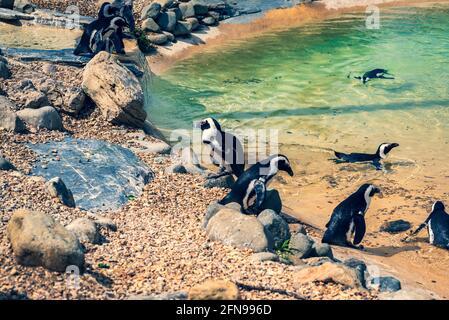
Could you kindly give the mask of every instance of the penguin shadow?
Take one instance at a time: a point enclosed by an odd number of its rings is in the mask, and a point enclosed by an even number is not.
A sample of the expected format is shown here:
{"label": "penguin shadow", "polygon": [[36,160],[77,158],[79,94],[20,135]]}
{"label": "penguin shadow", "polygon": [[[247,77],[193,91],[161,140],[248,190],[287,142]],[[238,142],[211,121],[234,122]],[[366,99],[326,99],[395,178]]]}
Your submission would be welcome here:
{"label": "penguin shadow", "polygon": [[369,247],[364,247],[364,252],[370,255],[378,256],[383,257],[391,257],[399,253],[404,252],[412,251],[416,251],[420,249],[420,247],[416,245],[407,245],[403,246],[391,246]]}
{"label": "penguin shadow", "polygon": [[204,41],[199,37],[193,34],[190,34],[190,35],[178,38],[177,41],[182,42],[193,45],[198,45],[205,44],[205,41]]}
{"label": "penguin shadow", "polygon": [[101,273],[96,271],[91,270],[85,273],[88,274],[92,276],[97,282],[98,283],[104,287],[109,288],[111,288],[114,281],[109,277],[104,274]]}

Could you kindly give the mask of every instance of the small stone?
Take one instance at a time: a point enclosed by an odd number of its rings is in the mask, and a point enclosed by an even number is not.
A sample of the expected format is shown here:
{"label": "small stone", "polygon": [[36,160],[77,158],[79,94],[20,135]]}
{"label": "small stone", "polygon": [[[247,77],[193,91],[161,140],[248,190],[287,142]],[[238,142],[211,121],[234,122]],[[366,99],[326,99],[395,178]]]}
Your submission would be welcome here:
{"label": "small stone", "polygon": [[35,129],[39,130],[40,129],[45,128],[49,130],[63,130],[62,120],[58,112],[52,107],[48,106],[37,109],[24,109],[17,112],[17,116],[28,124]]}
{"label": "small stone", "polygon": [[191,300],[238,300],[240,297],[239,289],[233,282],[225,280],[208,280],[203,283],[195,286],[190,289],[188,293],[188,299]]}
{"label": "small stone", "polygon": [[9,79],[11,77],[11,73],[6,63],[0,61],[0,78],[5,79]]}
{"label": "small stone", "polygon": [[393,292],[401,290],[401,282],[397,279],[393,277],[389,276],[384,276],[386,277],[376,277],[371,279],[371,285],[372,287],[377,289],[381,292]]}
{"label": "small stone", "polygon": [[55,73],[56,73],[57,70],[55,65],[50,63],[44,63],[42,66],[42,71],[46,74],[51,75]]}
{"label": "small stone", "polygon": [[75,203],[72,192],[67,188],[65,184],[60,177],[56,177],[48,181],[46,185],[49,192],[54,198],[58,198],[61,203],[69,207],[75,207]]}
{"label": "small stone", "polygon": [[115,232],[118,229],[117,226],[112,219],[106,218],[107,217],[97,216],[95,214],[94,218],[94,222],[101,228],[104,228]]}
{"label": "small stone", "polygon": [[291,237],[289,243],[289,249],[291,250],[292,254],[300,258],[301,259],[308,257],[312,250],[313,244],[313,240],[308,237],[308,236],[301,233],[294,233]]}
{"label": "small stone", "polygon": [[67,224],[66,229],[72,232],[76,235],[80,242],[86,242],[94,244],[98,244],[101,243],[102,238],[98,228],[95,222],[89,219],[85,218],[78,218],[68,225]]}
{"label": "small stone", "polygon": [[215,188],[213,187],[231,189],[235,182],[234,178],[230,175],[229,175],[217,178],[211,178],[207,179],[203,186],[206,188]]}
{"label": "small stone", "polygon": [[160,28],[158,24],[151,18],[146,18],[142,23],[141,28],[146,32],[154,32],[156,33],[160,31]]}
{"label": "small stone", "polygon": [[217,20],[216,22],[215,18],[211,17],[204,17],[206,18],[202,19],[202,23],[207,26],[215,26],[217,24]]}
{"label": "small stone", "polygon": [[0,156],[0,170],[6,171],[15,170],[17,169],[8,161],[4,158]]}
{"label": "small stone", "polygon": [[327,262],[333,263],[336,262],[332,259],[328,257],[310,257],[304,260],[304,261],[307,265],[312,266],[319,266]]}
{"label": "small stone", "polygon": [[165,34],[161,33],[152,33],[147,35],[149,41],[154,44],[159,45],[165,44],[168,40],[168,38]]}
{"label": "small stone", "polygon": [[36,90],[32,90],[25,93],[26,101],[23,108],[27,108],[36,109],[50,105],[48,98],[45,94],[41,92]]}
{"label": "small stone", "polygon": [[254,254],[250,256],[250,260],[254,262],[259,262],[272,261],[276,262],[279,261],[279,256],[273,253],[269,252],[261,252],[259,253],[254,253]]}
{"label": "small stone", "polygon": [[84,108],[86,99],[86,95],[82,89],[80,88],[76,88],[66,95],[66,101],[65,105],[63,109],[67,112],[74,115],[78,115],[82,110]]}
{"label": "small stone", "polygon": [[334,258],[331,246],[328,244],[324,243],[314,242],[313,247],[312,245],[312,250],[309,255],[312,257],[327,257],[331,259],[333,259]]}
{"label": "small stone", "polygon": [[171,174],[186,174],[188,173],[186,169],[183,165],[179,164],[175,164],[171,166],[167,168],[166,168],[165,172]]}
{"label": "small stone", "polygon": [[349,260],[344,261],[344,265],[345,265],[355,270],[360,281],[363,287],[366,287],[367,268],[366,264],[362,261],[354,258],[347,259]]}
{"label": "small stone", "polygon": [[410,222],[403,220],[397,220],[393,221],[388,221],[383,224],[380,229],[380,231],[384,232],[393,233],[398,233],[403,232],[408,230],[412,227],[411,226]]}
{"label": "small stone", "polygon": [[163,34],[167,36],[168,41],[172,42],[176,41],[175,38],[175,36],[171,33],[167,31],[162,31]]}

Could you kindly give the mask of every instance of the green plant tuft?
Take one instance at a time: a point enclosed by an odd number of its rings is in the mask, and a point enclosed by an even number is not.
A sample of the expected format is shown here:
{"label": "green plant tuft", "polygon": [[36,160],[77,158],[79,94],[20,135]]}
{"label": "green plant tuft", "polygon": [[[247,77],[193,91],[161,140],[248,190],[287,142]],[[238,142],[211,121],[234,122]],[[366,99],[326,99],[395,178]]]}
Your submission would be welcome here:
{"label": "green plant tuft", "polygon": [[147,37],[145,32],[140,28],[136,27],[134,31],[134,35],[136,39],[140,50],[144,53],[150,53],[154,48],[153,46]]}

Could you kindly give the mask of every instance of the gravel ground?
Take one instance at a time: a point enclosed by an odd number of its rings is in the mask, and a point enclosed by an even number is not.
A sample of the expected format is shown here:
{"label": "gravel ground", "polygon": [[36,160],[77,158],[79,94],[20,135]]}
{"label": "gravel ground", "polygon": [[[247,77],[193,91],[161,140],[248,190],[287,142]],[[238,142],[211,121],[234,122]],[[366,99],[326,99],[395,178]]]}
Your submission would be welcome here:
{"label": "gravel ground", "polygon": [[[103,120],[99,111],[92,108],[78,118],[62,114],[65,132],[53,132],[42,130],[37,133],[17,134],[0,131],[0,152],[21,171],[15,172],[0,171],[0,298],[59,299],[123,299],[135,295],[157,294],[185,290],[209,278],[220,278],[232,280],[245,286],[241,293],[243,299],[374,299],[373,293],[346,288],[333,284],[310,284],[297,289],[293,288],[292,277],[297,267],[272,262],[258,263],[250,262],[251,251],[231,248],[220,243],[210,242],[201,227],[203,216],[209,203],[222,197],[227,191],[222,189],[204,189],[204,177],[191,175],[167,174],[164,169],[173,162],[169,156],[138,154],[154,171],[157,178],[144,188],[142,196],[130,202],[119,211],[101,213],[114,220],[118,227],[118,232],[102,231],[108,241],[100,245],[86,244],[86,272],[81,276],[79,288],[67,287],[65,274],[50,272],[42,268],[23,267],[16,264],[6,233],[6,225],[15,209],[24,208],[41,211],[50,214],[65,226],[77,218],[87,216],[87,212],[62,206],[49,196],[45,189],[43,178],[28,176],[35,156],[23,143],[59,140],[70,134],[78,138],[92,138],[101,139],[128,147],[133,145],[126,137],[138,131],[112,125]],[[11,61],[13,77],[4,83],[3,87],[20,108],[20,93],[14,88],[25,75],[32,78],[38,74],[42,76],[43,63],[19,63]],[[80,86],[81,70],[70,67],[57,66],[57,72],[47,76],[68,86]],[[156,139],[146,136],[145,140],[152,141]]]}

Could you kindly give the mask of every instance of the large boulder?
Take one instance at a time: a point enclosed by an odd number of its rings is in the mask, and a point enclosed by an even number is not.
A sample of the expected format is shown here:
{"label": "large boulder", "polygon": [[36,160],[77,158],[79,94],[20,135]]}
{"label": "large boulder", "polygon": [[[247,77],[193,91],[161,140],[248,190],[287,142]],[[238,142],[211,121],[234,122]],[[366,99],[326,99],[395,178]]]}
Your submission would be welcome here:
{"label": "large boulder", "polygon": [[18,117],[14,111],[15,107],[13,103],[5,96],[0,96],[0,129],[10,130],[16,132],[25,132],[25,125],[22,120]]}
{"label": "large boulder", "polygon": [[168,39],[167,35],[166,35],[162,33],[151,33],[147,35],[148,40],[152,43],[157,45],[161,45],[167,43]]}
{"label": "large boulder", "polygon": [[62,272],[69,266],[73,265],[83,269],[84,261],[84,254],[81,246],[76,236],[65,228],[58,222],[54,220],[51,216],[43,213],[30,211],[22,209],[15,212],[8,223],[7,228],[8,239],[10,239],[15,258],[19,264],[27,266],[42,266],[50,270]]}
{"label": "large boulder", "polygon": [[272,210],[268,209],[263,211],[259,214],[257,218],[264,226],[265,230],[271,234],[273,238],[275,247],[281,246],[286,240],[290,239],[291,234],[290,233],[289,227],[286,221],[275,212]]}
{"label": "large boulder", "polygon": [[1,61],[0,62],[0,79],[7,79],[11,77],[11,73],[8,66],[5,62]]}
{"label": "large boulder", "polygon": [[165,31],[172,32],[175,28],[177,21],[176,13],[174,12],[163,12],[156,18],[156,22],[160,27],[161,29]]}
{"label": "large boulder", "polygon": [[236,300],[240,298],[239,290],[236,284],[230,281],[226,280],[208,280],[203,283],[195,286],[190,289],[188,293],[188,299],[191,300]]}
{"label": "large boulder", "polygon": [[179,4],[179,8],[182,14],[182,19],[190,18],[195,16],[194,4],[191,2],[187,2],[185,3],[181,3]]}
{"label": "large boulder", "polygon": [[226,207],[222,205],[215,201],[209,205],[206,211],[206,213],[203,221],[203,225],[202,225],[204,229],[206,228],[211,218],[217,213],[221,210],[225,208]]}
{"label": "large boulder", "polygon": [[206,231],[210,239],[214,241],[220,241],[226,245],[234,246],[240,248],[249,248],[256,252],[270,251],[273,247],[273,242],[270,236],[265,233],[264,227],[256,217],[245,215],[237,211],[226,208],[216,213],[209,221],[206,228]]}
{"label": "large boulder", "polygon": [[47,189],[52,197],[56,198],[63,204],[69,207],[75,207],[75,203],[73,195],[71,191],[67,188],[65,184],[60,177],[56,177],[46,182]]}
{"label": "large boulder", "polygon": [[28,124],[33,128],[38,130],[44,128],[51,130],[62,130],[63,128],[62,120],[58,112],[54,108],[50,106],[46,106],[38,109],[31,109],[29,108],[21,110],[17,112],[17,116]]}
{"label": "large boulder", "polygon": [[356,273],[355,270],[341,264],[334,263],[326,262],[318,266],[304,268],[295,273],[293,281],[295,286],[299,287],[305,283],[320,282],[329,283],[327,282],[332,282],[344,285],[345,286],[353,288],[361,288],[362,286]]}
{"label": "large boulder", "polygon": [[84,68],[82,87],[85,93],[94,101],[108,121],[117,124],[122,124],[141,128],[145,125],[146,113],[143,108],[144,104],[144,95],[140,84],[136,76],[118,61],[109,53],[104,51],[97,54]]}
{"label": "large boulder", "polygon": [[209,9],[207,4],[205,1],[197,0],[192,0],[192,1],[194,8],[196,17],[197,16],[203,16],[207,14]]}

